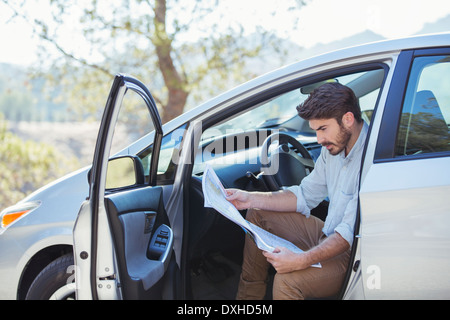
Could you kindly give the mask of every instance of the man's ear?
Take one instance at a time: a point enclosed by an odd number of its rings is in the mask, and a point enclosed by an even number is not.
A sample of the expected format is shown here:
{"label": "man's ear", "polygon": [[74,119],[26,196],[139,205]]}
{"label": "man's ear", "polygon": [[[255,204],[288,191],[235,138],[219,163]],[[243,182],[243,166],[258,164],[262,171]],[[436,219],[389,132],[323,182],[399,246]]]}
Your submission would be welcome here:
{"label": "man's ear", "polygon": [[354,124],[355,120],[354,114],[352,112],[348,112],[344,114],[342,118],[342,122],[346,127],[350,127]]}

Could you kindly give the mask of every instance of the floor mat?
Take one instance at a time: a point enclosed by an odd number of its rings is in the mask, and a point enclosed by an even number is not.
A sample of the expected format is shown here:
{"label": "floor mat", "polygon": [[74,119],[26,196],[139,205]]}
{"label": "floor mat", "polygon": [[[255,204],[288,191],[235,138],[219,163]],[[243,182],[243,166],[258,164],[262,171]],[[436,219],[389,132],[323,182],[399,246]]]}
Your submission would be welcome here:
{"label": "floor mat", "polygon": [[241,270],[241,266],[223,256],[221,253],[213,253],[207,255],[191,272],[191,282],[193,299],[198,300],[234,300],[235,298]]}

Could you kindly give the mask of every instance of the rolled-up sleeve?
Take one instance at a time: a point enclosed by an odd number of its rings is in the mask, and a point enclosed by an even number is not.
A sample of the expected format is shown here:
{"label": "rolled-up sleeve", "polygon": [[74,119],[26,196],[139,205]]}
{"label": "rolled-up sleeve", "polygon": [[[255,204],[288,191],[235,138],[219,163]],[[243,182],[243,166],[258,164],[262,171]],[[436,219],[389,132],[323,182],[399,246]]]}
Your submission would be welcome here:
{"label": "rolled-up sleeve", "polygon": [[303,214],[308,217],[310,216],[310,210],[306,203],[305,197],[304,197],[300,186],[292,186],[285,189],[291,192],[295,195],[296,195],[296,211]]}
{"label": "rolled-up sleeve", "polygon": [[334,232],[336,232],[340,234],[342,238],[346,240],[349,244],[351,246],[353,242],[354,236],[354,229],[356,216],[357,212],[358,198],[357,192],[348,203],[345,209],[343,218],[339,224],[334,228]]}

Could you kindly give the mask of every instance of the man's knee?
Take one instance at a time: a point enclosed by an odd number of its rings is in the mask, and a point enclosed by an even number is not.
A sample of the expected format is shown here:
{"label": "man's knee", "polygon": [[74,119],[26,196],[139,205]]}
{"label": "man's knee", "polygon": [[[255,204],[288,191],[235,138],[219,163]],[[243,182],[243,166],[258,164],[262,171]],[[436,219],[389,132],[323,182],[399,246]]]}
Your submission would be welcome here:
{"label": "man's knee", "polygon": [[248,209],[246,216],[246,220],[259,226],[265,225],[264,224],[264,222],[273,218],[273,212],[267,211],[264,210],[251,208],[252,209]]}
{"label": "man's knee", "polygon": [[247,210],[246,217],[245,216],[246,220],[247,220],[251,222],[254,222],[256,214],[255,209],[251,208]]}
{"label": "man's knee", "polygon": [[295,286],[292,277],[292,273],[287,273],[283,274],[277,273],[274,278],[273,285],[273,300],[303,300],[304,298],[303,293],[301,287],[301,283],[298,282],[299,278],[295,282]]}

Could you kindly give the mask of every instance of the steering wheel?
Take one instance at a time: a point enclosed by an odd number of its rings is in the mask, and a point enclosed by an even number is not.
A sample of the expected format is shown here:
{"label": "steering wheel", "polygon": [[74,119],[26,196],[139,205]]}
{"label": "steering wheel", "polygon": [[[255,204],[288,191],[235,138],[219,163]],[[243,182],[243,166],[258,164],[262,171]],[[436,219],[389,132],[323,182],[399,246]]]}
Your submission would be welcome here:
{"label": "steering wheel", "polygon": [[[298,185],[301,181],[314,167],[314,162],[310,154],[302,144],[292,136],[284,133],[274,133],[267,137],[262,145],[260,154],[262,178],[267,187],[270,191],[278,191],[284,186]],[[269,150],[274,141],[278,141],[278,147],[273,150]]]}

